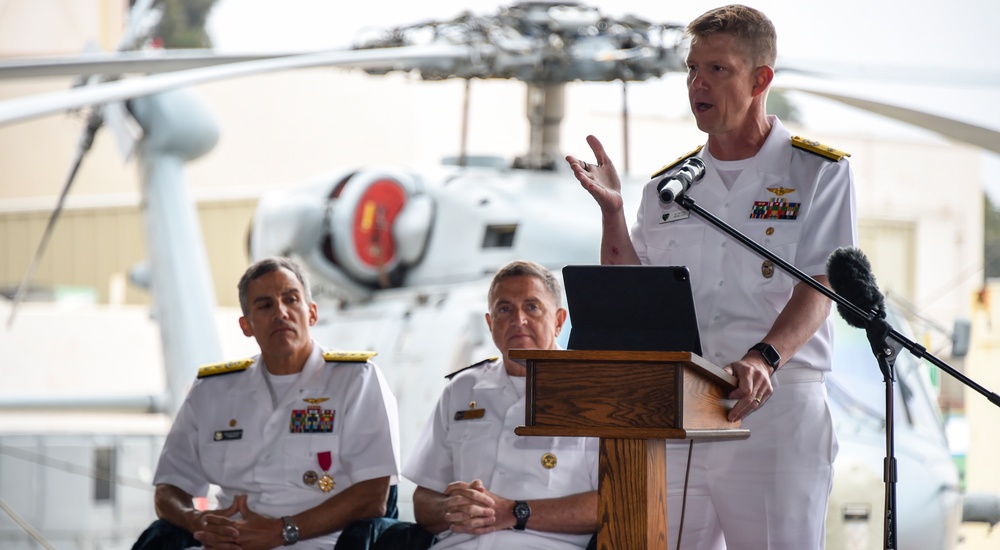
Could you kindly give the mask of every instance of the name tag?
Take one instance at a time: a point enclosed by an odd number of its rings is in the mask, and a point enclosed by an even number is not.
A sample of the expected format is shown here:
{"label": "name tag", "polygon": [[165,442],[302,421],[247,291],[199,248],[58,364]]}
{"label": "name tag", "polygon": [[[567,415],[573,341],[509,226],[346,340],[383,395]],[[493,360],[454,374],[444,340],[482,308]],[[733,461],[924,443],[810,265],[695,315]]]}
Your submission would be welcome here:
{"label": "name tag", "polygon": [[459,411],[455,413],[454,420],[458,421],[483,418],[485,413],[485,409],[473,409],[469,410]]}
{"label": "name tag", "polygon": [[671,210],[661,214],[661,220],[660,224],[663,224],[678,221],[689,218],[691,212],[684,210]]}
{"label": "name tag", "polygon": [[214,440],[217,441],[238,440],[242,438],[243,429],[235,429],[233,430],[228,430],[216,431],[214,434]]}

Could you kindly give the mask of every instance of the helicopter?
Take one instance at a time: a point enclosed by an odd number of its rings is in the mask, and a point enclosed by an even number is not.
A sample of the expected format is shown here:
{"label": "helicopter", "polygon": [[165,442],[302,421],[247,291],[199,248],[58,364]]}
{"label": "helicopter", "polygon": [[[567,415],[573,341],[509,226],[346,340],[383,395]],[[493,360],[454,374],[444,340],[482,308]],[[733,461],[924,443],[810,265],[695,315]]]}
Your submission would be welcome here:
{"label": "helicopter", "polygon": [[[564,79],[623,80],[622,63],[637,78],[654,78],[682,68],[678,25],[654,25],[636,18],[599,28],[603,18],[596,9],[573,3],[519,3],[493,17],[466,15],[451,21],[406,26],[390,30],[382,39],[359,44],[354,52],[333,52],[315,63],[338,61],[347,66],[358,65],[371,74],[384,74],[394,70],[417,71],[424,79],[487,78],[489,74],[531,82],[526,91],[529,116],[529,149],[511,162],[461,153],[444,165],[430,171],[387,165],[341,170],[319,176],[297,188],[266,193],[260,199],[248,237],[251,259],[276,254],[298,258],[312,272],[315,296],[324,315],[313,333],[319,341],[348,342],[377,350],[401,404],[406,403],[409,426],[402,430],[404,450],[411,444],[444,383],[443,375],[491,354],[492,343],[482,321],[487,281],[494,270],[508,260],[526,256],[556,267],[572,263],[595,263],[600,230],[596,210],[589,198],[570,185],[560,168],[559,135]],[[162,329],[186,324],[170,317],[170,304],[184,300],[212,304],[213,298],[191,300],[191,279],[209,280],[203,251],[194,232],[179,238],[172,232],[150,247],[152,266],[182,265],[202,276],[184,278],[184,292],[168,293],[169,282],[152,282],[160,296],[154,306]],[[166,358],[175,400],[197,364],[218,360],[220,352],[209,343],[203,357]],[[148,201],[158,207],[160,222],[193,216],[187,198],[177,191]],[[131,108],[148,126],[172,123],[161,111],[172,109],[131,99]],[[413,58],[401,60],[401,48],[414,48],[417,35],[447,42],[434,50],[411,50]],[[954,526],[958,500],[953,470],[944,472],[948,482],[940,485],[953,494],[946,514]],[[497,54],[484,60],[470,55],[464,45],[487,42]],[[215,328],[201,325],[189,335],[175,334],[169,337],[212,340]],[[181,141],[204,144],[213,141],[210,129],[198,128]],[[562,40],[582,34],[578,43],[550,52],[537,44],[556,45],[552,31]],[[182,96],[175,101],[189,111],[188,121],[210,118]],[[176,168],[157,185],[154,173],[148,188],[169,188],[177,177]],[[936,536],[912,528],[914,541],[955,535],[943,528]],[[628,180],[626,196],[638,197],[643,178]],[[584,61],[562,67],[567,50]],[[603,54],[598,47],[613,44],[613,55]],[[926,396],[926,387],[915,383],[919,396]],[[163,267],[151,270],[162,280]],[[162,241],[176,241],[173,251]],[[525,195],[545,200],[526,201]],[[572,30],[586,28],[589,35]]]}

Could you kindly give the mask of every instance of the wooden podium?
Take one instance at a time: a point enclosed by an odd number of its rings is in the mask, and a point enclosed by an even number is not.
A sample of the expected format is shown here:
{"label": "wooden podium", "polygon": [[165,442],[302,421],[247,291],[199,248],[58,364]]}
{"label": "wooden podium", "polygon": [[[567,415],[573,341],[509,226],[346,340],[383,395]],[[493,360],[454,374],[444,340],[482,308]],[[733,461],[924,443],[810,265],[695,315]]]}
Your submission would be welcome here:
{"label": "wooden podium", "polygon": [[722,402],[738,382],[733,376],[697,355],[684,352],[589,351],[560,350],[509,350],[509,357],[525,363],[527,370],[526,410],[525,425],[514,430],[518,435],[535,436],[600,437],[598,549],[605,550],[667,549],[667,517],[665,439],[745,439],[750,432],[726,417],[728,409]]}

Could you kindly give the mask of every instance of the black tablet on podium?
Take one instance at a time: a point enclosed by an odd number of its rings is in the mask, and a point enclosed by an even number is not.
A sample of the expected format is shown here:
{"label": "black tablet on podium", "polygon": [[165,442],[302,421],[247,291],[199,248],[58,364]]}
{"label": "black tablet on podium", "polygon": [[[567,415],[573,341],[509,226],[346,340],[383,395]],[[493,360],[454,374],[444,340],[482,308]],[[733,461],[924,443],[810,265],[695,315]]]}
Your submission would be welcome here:
{"label": "black tablet on podium", "polygon": [[568,265],[562,271],[571,327],[567,348],[577,350],[663,351],[686,351],[701,355],[701,346],[689,272],[686,266],[650,266]]}

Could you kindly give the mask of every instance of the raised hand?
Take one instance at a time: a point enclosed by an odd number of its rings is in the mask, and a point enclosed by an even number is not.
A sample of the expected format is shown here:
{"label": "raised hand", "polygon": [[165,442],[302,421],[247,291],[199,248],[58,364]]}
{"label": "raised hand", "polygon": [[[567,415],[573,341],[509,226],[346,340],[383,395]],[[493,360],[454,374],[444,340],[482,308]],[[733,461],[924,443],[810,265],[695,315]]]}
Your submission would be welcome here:
{"label": "raised hand", "polygon": [[595,156],[596,163],[591,163],[568,154],[566,159],[578,181],[595,199],[605,215],[614,214],[621,211],[623,204],[620,178],[611,160],[608,156],[599,140],[591,135],[586,138]]}

